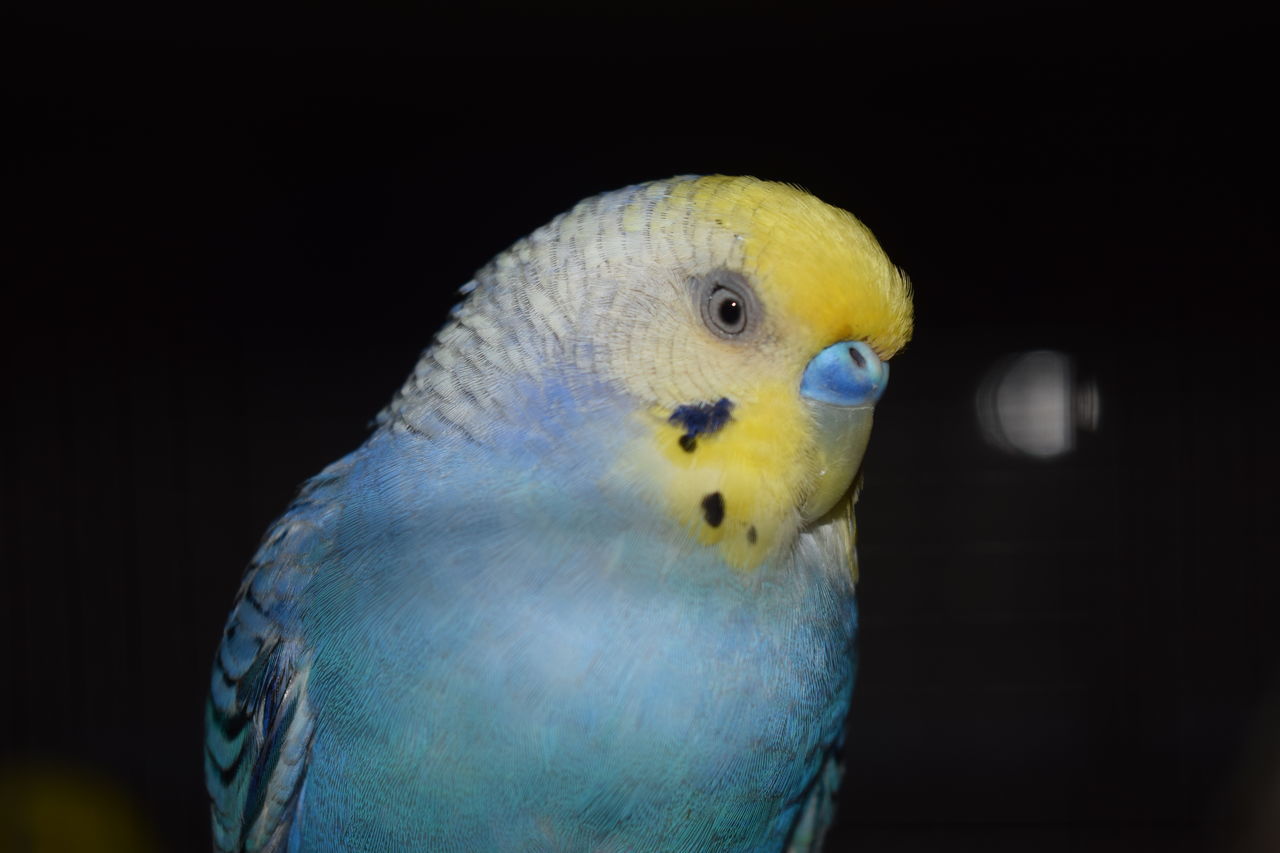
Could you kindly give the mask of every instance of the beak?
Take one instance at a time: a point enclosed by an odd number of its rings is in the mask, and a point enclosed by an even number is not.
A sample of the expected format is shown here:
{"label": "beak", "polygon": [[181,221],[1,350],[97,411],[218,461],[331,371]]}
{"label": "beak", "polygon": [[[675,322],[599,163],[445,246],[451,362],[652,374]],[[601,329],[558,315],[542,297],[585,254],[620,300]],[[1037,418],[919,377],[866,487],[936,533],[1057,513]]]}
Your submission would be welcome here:
{"label": "beak", "polygon": [[826,514],[848,491],[858,473],[871,432],[873,408],[887,384],[889,367],[862,341],[843,341],[822,350],[808,364],[802,377],[800,391],[815,426],[815,456],[811,476],[812,490],[799,508],[804,522],[811,522]]}

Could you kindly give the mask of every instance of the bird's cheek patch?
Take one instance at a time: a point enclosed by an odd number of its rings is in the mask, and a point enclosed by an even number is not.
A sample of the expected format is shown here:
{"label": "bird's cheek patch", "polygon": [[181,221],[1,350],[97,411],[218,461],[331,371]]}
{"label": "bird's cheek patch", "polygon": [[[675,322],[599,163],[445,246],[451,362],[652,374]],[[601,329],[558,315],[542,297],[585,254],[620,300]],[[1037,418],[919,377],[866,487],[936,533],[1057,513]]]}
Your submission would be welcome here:
{"label": "bird's cheek patch", "polygon": [[731,567],[747,570],[757,567],[788,547],[796,531],[795,503],[807,465],[811,425],[793,382],[761,383],[747,397],[721,398],[713,402],[695,402],[668,408],[652,408],[641,414],[644,437],[633,452],[618,457],[628,480],[645,484],[679,530],[703,546],[716,549]]}
{"label": "bird's cheek patch", "polygon": [[679,447],[686,452],[691,453],[697,449],[697,436],[701,434],[712,434],[722,429],[730,419],[733,403],[727,398],[722,398],[713,403],[698,403],[681,405],[675,408],[667,421],[682,427],[683,431],[678,440]]}

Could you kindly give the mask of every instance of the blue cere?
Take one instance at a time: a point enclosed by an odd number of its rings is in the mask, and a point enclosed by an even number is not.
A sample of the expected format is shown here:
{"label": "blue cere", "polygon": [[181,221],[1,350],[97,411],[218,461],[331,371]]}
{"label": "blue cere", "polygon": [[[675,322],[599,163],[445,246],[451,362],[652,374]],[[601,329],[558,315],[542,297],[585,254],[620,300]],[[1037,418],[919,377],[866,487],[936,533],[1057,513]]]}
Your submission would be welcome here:
{"label": "blue cere", "polygon": [[804,371],[800,389],[803,396],[824,403],[845,406],[872,405],[879,399],[887,383],[889,368],[866,343],[859,341],[842,341],[823,350],[812,359]]}

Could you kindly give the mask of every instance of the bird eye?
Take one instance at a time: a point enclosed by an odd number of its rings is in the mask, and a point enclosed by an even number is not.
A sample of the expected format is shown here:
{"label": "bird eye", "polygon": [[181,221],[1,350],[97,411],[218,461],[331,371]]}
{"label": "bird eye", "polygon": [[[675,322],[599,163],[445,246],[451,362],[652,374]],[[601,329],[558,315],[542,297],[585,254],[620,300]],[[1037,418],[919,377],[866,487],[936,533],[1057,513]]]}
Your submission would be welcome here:
{"label": "bird eye", "polygon": [[692,277],[690,283],[695,306],[706,328],[718,338],[744,340],[752,336],[763,318],[762,307],[753,290],[752,285],[746,277],[735,270],[720,268]]}
{"label": "bird eye", "polygon": [[731,288],[721,285],[715,285],[707,299],[704,317],[721,334],[736,335],[742,332],[747,323],[747,313],[745,301],[741,295]]}

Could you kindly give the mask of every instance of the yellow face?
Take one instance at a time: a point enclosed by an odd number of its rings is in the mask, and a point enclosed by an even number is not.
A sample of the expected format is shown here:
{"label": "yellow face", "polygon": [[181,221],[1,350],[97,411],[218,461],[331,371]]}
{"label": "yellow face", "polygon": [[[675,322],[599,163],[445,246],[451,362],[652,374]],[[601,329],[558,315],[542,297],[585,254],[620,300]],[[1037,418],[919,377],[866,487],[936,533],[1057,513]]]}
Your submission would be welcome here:
{"label": "yellow face", "polygon": [[[625,266],[643,260],[643,275],[631,276],[622,268],[614,282],[640,279],[642,284],[621,289],[629,304],[628,321],[610,332],[610,373],[643,403],[641,440],[625,454],[612,474],[636,484],[698,542],[718,548],[729,564],[748,569],[790,544],[802,523],[797,509],[813,487],[820,437],[800,391],[805,368],[820,351],[841,341],[862,341],[886,361],[911,337],[912,313],[909,285],[866,228],[851,215],[793,187],[753,179],[716,176],[655,183],[622,213]],[[709,428],[699,431],[689,426],[701,417]]]}

